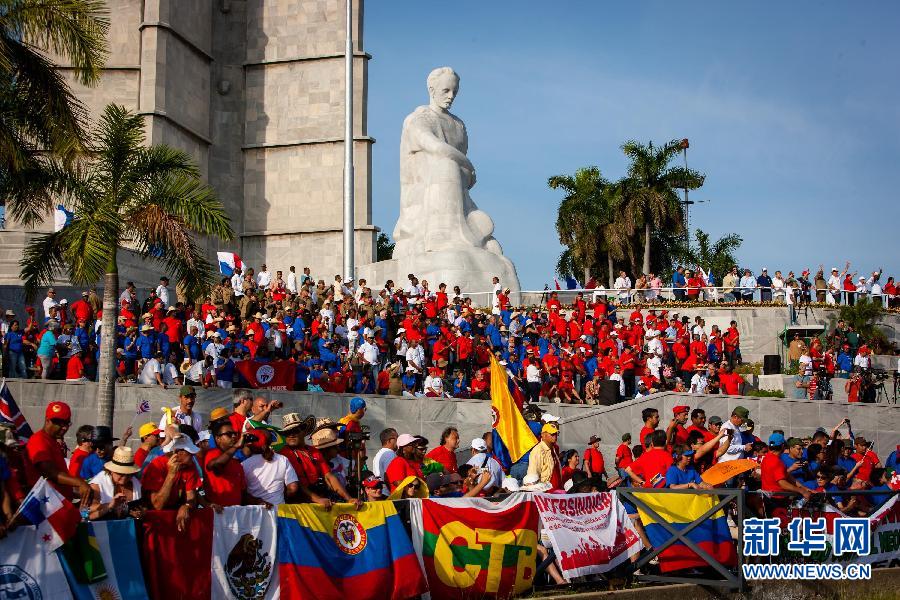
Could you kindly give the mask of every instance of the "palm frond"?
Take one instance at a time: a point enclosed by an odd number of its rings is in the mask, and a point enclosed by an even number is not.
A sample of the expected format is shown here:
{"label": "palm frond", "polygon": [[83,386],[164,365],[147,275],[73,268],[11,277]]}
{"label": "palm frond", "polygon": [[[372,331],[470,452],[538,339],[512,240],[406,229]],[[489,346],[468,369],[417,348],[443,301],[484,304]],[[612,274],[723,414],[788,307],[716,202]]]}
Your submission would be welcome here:
{"label": "palm frond", "polygon": [[26,246],[20,263],[21,271],[20,275],[24,283],[24,289],[26,300],[30,302],[34,299],[39,288],[49,285],[57,275],[65,273],[67,266],[63,257],[64,249],[61,231],[36,235]]}

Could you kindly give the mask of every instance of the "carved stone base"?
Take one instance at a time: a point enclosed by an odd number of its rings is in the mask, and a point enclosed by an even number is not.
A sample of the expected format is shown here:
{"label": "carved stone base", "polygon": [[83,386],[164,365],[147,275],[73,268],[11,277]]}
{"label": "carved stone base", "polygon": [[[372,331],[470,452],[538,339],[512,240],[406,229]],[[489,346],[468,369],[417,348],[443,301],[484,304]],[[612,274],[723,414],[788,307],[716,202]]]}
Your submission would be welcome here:
{"label": "carved stone base", "polygon": [[389,278],[393,280],[396,287],[405,289],[409,284],[407,276],[411,273],[429,282],[429,288],[436,292],[440,283],[446,283],[451,294],[454,285],[459,285],[464,295],[470,296],[478,306],[491,306],[492,278],[497,275],[503,288],[510,287],[512,303],[518,303],[520,286],[515,267],[507,257],[483,249],[466,248],[450,251],[423,252],[357,267],[358,278],[366,279],[368,287],[377,292]]}

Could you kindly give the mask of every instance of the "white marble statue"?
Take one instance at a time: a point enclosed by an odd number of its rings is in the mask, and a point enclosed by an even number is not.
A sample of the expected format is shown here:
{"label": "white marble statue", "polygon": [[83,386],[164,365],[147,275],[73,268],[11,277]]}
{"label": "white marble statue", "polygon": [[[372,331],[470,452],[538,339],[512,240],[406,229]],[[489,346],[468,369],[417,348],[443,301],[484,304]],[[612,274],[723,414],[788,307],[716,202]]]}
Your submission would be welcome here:
{"label": "white marble statue", "polygon": [[449,111],[459,89],[459,77],[450,67],[442,67],[432,71],[427,79],[430,104],[419,107],[404,120],[400,148],[400,180],[401,184],[400,217],[393,233],[395,243],[394,258],[415,253],[466,248],[482,248],[502,256],[500,244],[492,237],[494,225],[487,213],[478,209],[468,193],[476,183],[475,168],[467,157],[468,139],[464,122]]}
{"label": "white marble statue", "polygon": [[433,290],[442,282],[450,286],[458,285],[480,305],[491,306],[494,287],[493,277],[499,278],[501,287],[510,287],[514,303],[520,290],[515,268],[493,236],[494,224],[488,215],[476,207],[469,194],[476,181],[474,166],[467,157],[468,141],[465,123],[448,111],[458,93],[459,77],[451,68],[443,67],[431,72],[427,78],[430,105],[419,107],[404,120],[401,138],[400,180],[401,184],[400,215],[393,233],[395,246],[392,259],[363,266],[358,269],[359,276],[380,285],[390,278],[402,288],[410,273],[428,281]]}

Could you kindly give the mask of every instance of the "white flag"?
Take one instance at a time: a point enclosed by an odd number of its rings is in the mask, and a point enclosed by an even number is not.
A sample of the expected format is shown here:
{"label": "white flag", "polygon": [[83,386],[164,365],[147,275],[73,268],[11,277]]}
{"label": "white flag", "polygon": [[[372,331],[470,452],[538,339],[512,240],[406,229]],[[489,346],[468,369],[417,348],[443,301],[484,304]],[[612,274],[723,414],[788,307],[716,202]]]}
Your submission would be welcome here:
{"label": "white flag", "polygon": [[63,600],[73,598],[56,552],[47,553],[35,526],[19,526],[8,537],[0,541],[0,598],[25,598]]}
{"label": "white flag", "polygon": [[224,508],[223,513],[214,515],[212,558],[211,599],[257,600],[278,598],[280,594],[276,552],[277,546],[277,513],[276,509],[268,510],[261,506],[235,506]]}

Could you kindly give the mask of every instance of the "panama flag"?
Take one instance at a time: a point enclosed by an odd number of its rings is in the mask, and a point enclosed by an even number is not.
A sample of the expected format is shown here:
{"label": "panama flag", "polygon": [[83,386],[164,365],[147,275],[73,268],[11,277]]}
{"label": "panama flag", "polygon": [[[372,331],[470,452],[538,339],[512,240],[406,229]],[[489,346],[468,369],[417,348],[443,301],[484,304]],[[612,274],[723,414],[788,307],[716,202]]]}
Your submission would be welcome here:
{"label": "panama flag", "polygon": [[235,269],[239,269],[243,270],[243,265],[240,257],[236,253],[226,252],[217,252],[217,257],[221,273],[227,276],[233,275]]}
{"label": "panama flag", "polygon": [[19,507],[19,512],[28,522],[37,527],[38,537],[46,552],[52,552],[75,535],[81,516],[78,509],[55,489],[49,483],[45,478],[40,477]]}

